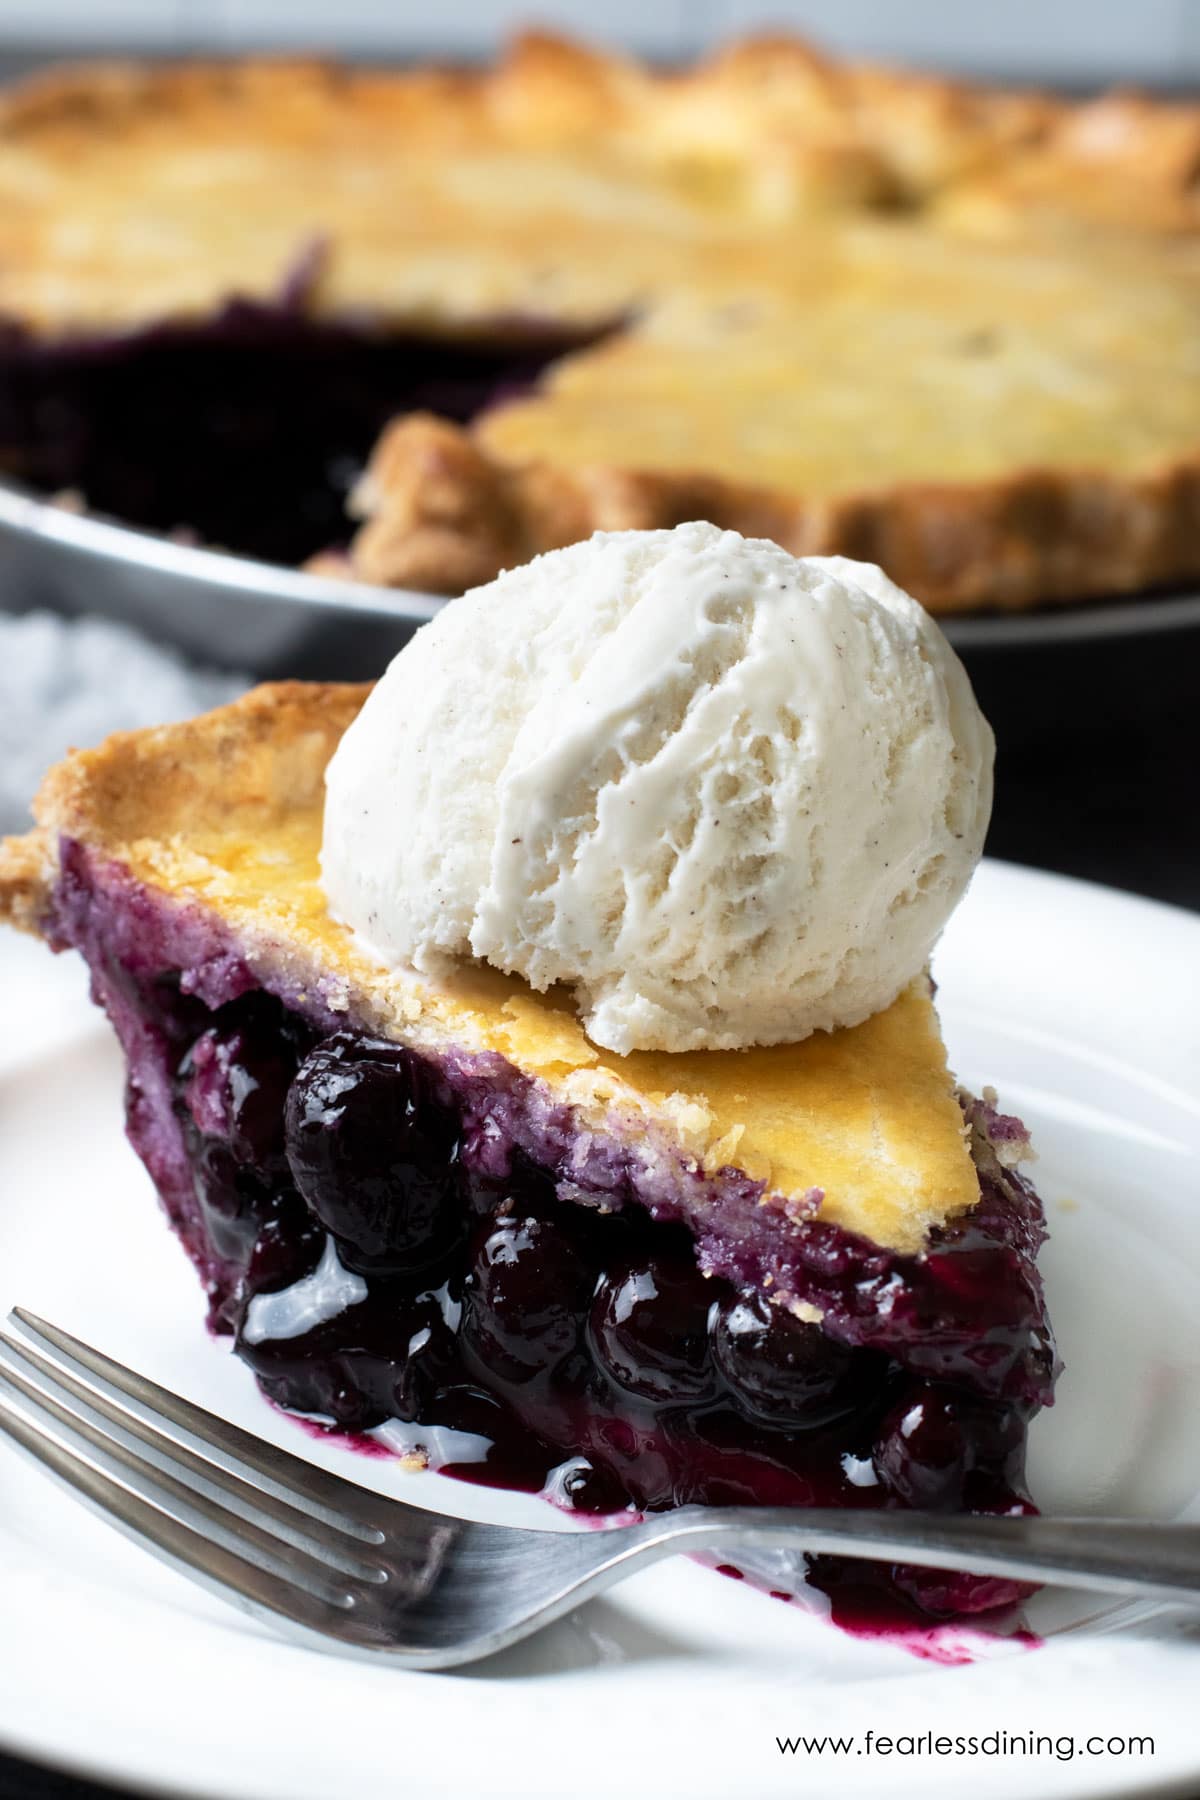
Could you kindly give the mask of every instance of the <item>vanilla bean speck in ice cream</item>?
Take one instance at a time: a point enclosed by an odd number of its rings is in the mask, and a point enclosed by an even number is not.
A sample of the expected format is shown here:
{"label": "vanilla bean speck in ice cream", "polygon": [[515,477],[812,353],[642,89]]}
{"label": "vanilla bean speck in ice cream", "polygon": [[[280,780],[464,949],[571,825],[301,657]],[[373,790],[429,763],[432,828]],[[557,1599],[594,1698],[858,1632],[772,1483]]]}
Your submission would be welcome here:
{"label": "vanilla bean speck in ice cream", "polygon": [[322,866],[328,904],[376,957],[438,975],[465,958],[481,959],[540,988],[567,984],[593,1042],[612,1051],[724,1049],[783,1042],[858,1022],[887,1006],[920,971],[979,859],[990,810],[993,742],[963,669],[933,620],[876,567],[837,557],[797,559],[774,544],[695,522],[670,530],[608,533],[545,555],[450,604],[397,656],[344,737],[329,767]]}

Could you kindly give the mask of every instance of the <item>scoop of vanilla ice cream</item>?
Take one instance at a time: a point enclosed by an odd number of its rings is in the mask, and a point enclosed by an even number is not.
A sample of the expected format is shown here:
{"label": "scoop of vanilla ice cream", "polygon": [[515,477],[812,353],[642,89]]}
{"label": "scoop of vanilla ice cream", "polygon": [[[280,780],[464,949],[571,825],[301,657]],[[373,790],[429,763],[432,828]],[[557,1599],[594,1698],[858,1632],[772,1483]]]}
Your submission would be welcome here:
{"label": "scoop of vanilla ice cream", "polygon": [[450,604],[395,659],[339,745],[328,771],[322,877],[331,908],[379,958],[436,974],[466,955],[522,975],[537,989],[569,983],[592,1041],[617,1052],[767,1045],[858,1022],[889,1004],[922,967],[980,856],[991,804],[992,738],[961,665],[931,618],[876,567],[837,557],[796,559],[777,545],[695,522],[672,530],[608,533],[545,555]]}

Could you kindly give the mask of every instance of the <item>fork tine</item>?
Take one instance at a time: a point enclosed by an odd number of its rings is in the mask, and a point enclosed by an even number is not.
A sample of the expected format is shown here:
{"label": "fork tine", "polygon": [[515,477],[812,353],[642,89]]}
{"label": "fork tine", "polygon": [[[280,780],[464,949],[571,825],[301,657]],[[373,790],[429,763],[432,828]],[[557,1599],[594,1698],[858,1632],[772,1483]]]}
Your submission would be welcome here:
{"label": "fork tine", "polygon": [[[29,1399],[34,1397],[28,1375],[22,1382],[2,1353],[19,1358],[21,1366],[103,1418],[146,1445],[171,1476],[183,1469],[196,1478],[238,1519],[256,1516],[270,1521],[282,1537],[302,1551],[308,1551],[343,1573],[369,1580],[378,1578],[376,1566],[365,1562],[351,1549],[362,1541],[339,1530],[330,1538],[330,1527],[268,1491],[246,1482],[218,1462],[199,1454],[150,1423],[145,1417],[108,1395],[100,1384],[81,1380],[43,1355],[30,1343],[0,1331],[0,1374],[7,1373]],[[35,1396],[51,1405],[54,1397],[39,1383]],[[80,1417],[72,1408],[72,1422]]]}
{"label": "fork tine", "polygon": [[[174,1516],[191,1515],[202,1520],[216,1541],[224,1538],[235,1551],[248,1550],[261,1565],[330,1601],[343,1590],[347,1571],[338,1571],[298,1546],[277,1537],[159,1467],[17,1371],[0,1360],[0,1391],[11,1408],[13,1391],[40,1415],[49,1415],[57,1424],[101,1453],[108,1462],[118,1464],[124,1472],[122,1483],[165,1511],[167,1501]],[[384,1579],[381,1571],[375,1571],[374,1580]]]}
{"label": "fork tine", "polygon": [[[261,1485],[287,1503],[371,1545],[381,1544],[385,1535],[371,1516],[379,1511],[380,1497],[341,1476],[334,1475],[219,1418],[131,1370],[22,1307],[13,1308],[9,1317],[53,1352],[55,1365],[61,1364],[78,1379],[81,1372],[148,1409],[160,1428],[167,1422],[189,1437],[217,1450],[240,1479],[255,1487]],[[173,1432],[162,1434],[173,1441]]]}
{"label": "fork tine", "polygon": [[18,1446],[140,1544],[152,1544],[164,1558],[226,1598],[239,1595],[251,1610],[263,1610],[316,1633],[336,1634],[342,1621],[354,1610],[354,1598],[349,1593],[317,1593],[214,1542],[173,1512],[161,1499],[150,1500],[120,1476],[109,1472],[99,1459],[71,1443],[69,1435],[50,1424],[28,1418],[0,1392],[0,1429]]}

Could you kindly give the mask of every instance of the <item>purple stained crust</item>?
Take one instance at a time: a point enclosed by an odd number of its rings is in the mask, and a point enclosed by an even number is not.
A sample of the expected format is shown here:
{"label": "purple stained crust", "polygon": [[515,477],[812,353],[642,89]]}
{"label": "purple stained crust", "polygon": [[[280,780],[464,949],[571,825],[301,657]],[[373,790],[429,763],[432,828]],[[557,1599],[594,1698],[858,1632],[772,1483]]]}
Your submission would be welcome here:
{"label": "purple stained crust", "polygon": [[[48,929],[55,946],[79,948],[127,1054],[127,1129],[204,1284],[214,1330],[230,1333],[267,1393],[282,1405],[355,1433],[391,1420],[464,1432],[485,1451],[472,1462],[430,1456],[461,1478],[552,1493],[562,1503],[593,1512],[699,1502],[1028,1510],[1023,1468],[1026,1422],[1051,1396],[1057,1365],[1034,1259],[1045,1229],[1036,1193],[1001,1161],[1022,1134],[986,1102],[966,1101],[981,1179],[980,1206],[933,1235],[925,1255],[902,1257],[819,1219],[820,1191],[792,1215],[761,1204],[762,1186],[734,1167],[706,1175],[653,1130],[628,1140],[579,1130],[568,1108],[497,1054],[422,1055],[372,1036],[364,1022],[331,1003],[332,986],[302,992],[250,963],[211,914],[151,892],[121,868],[66,840]],[[883,1577],[888,1594],[938,1617],[985,1610],[1020,1597],[1014,1584],[895,1568]],[[264,1329],[256,1305],[334,1267],[351,1297],[300,1334]],[[863,1580],[862,1569],[819,1561],[809,1573],[831,1596]],[[820,1327],[763,1297],[820,1309]]]}

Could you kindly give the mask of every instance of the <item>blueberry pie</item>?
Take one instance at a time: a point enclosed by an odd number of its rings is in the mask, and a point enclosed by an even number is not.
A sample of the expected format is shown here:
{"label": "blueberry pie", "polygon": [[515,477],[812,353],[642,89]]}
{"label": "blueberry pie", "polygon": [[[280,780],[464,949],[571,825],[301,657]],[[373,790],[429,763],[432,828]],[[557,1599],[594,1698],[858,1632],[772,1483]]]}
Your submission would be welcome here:
{"label": "blueberry pie", "polygon": [[[362,816],[351,742],[378,760],[379,732],[410,721],[391,682],[403,664],[411,695],[437,688],[425,632],[376,688],[274,684],[193,722],[122,735],[53,769],[38,800],[39,829],[3,849],[0,907],[15,923],[82,954],[128,1057],[127,1129],[206,1288],[212,1328],[228,1334],[274,1401],[349,1432],[369,1432],[465,1479],[532,1490],[592,1513],[700,1502],[1026,1510],[1026,1423],[1051,1398],[1057,1365],[1035,1258],[1045,1230],[1040,1201],[1016,1166],[1029,1145],[1020,1122],[954,1088],[925,973],[858,1022],[744,1049],[606,1049],[597,1038],[663,1032],[604,986],[596,965],[587,1031],[568,988],[470,956],[386,958],[362,934],[333,915],[334,809]],[[649,776],[721,694],[752,710],[756,684],[777,658],[754,634],[794,607],[781,550],[753,545],[761,602],[747,639],[733,644],[721,615],[739,575],[727,535],[694,526],[671,546],[611,544],[643,585],[624,616],[660,630],[668,602],[649,561],[687,554],[687,606],[701,592],[700,683],[675,735],[649,746],[618,730],[628,767],[604,775],[592,836],[572,849],[573,868],[599,853],[613,794],[644,807]],[[990,768],[990,739],[972,738],[961,671],[941,685],[934,652],[907,659],[917,710],[883,748],[894,786],[883,813],[929,803],[951,845],[987,806],[966,764]],[[777,772],[738,809],[731,736],[697,838],[719,821],[727,869],[761,828],[771,779],[790,813],[819,811]],[[896,1568],[887,1589],[930,1616],[978,1612],[1014,1599],[1012,1583]],[[834,606],[841,667],[860,677],[845,598],[848,564],[807,564],[805,606]],[[516,804],[519,734],[500,777],[456,793],[461,831],[473,804]],[[545,587],[581,620],[600,610],[573,590],[583,546],[550,557]],[[898,939],[942,866],[921,837],[925,885],[900,877],[888,910]],[[590,720],[601,711],[599,654],[583,670],[577,643],[561,652]],[[919,743],[951,721],[943,762],[954,790],[943,794]],[[554,643],[535,632],[538,691],[553,704]],[[757,957],[771,889],[770,857],[756,853]],[[723,902],[743,989],[752,977],[735,902]],[[828,1561],[811,1573],[835,1598],[858,1574]],[[658,717],[656,675],[635,704],[643,739]],[[499,603],[487,592],[460,602],[467,633]],[[688,1024],[691,995],[662,992],[660,1011]],[[461,873],[442,850],[441,921]],[[510,726],[477,719],[476,756]],[[870,808],[873,776],[859,802],[845,773],[838,804]],[[424,843],[400,831],[422,886]],[[882,613],[872,610],[860,638],[877,652]],[[821,854],[836,871],[842,852],[830,828]],[[819,735],[826,717],[815,700],[803,728]],[[870,765],[877,741],[864,729],[858,754]],[[816,910],[797,934],[820,937]],[[498,654],[490,679],[510,682]]]}
{"label": "blueberry pie", "polygon": [[386,72],[289,61],[60,69],[13,88],[0,105],[0,470],[129,520],[283,562],[313,558],[363,580],[453,594],[596,529],[667,527],[698,515],[808,551],[872,559],[937,611],[1031,605],[1186,581],[1200,575],[1200,341],[1197,245],[1200,108],[1117,95],[1079,104],[828,60],[793,39],[749,41],[684,72],[664,73],[547,38],[528,37],[491,70]]}

